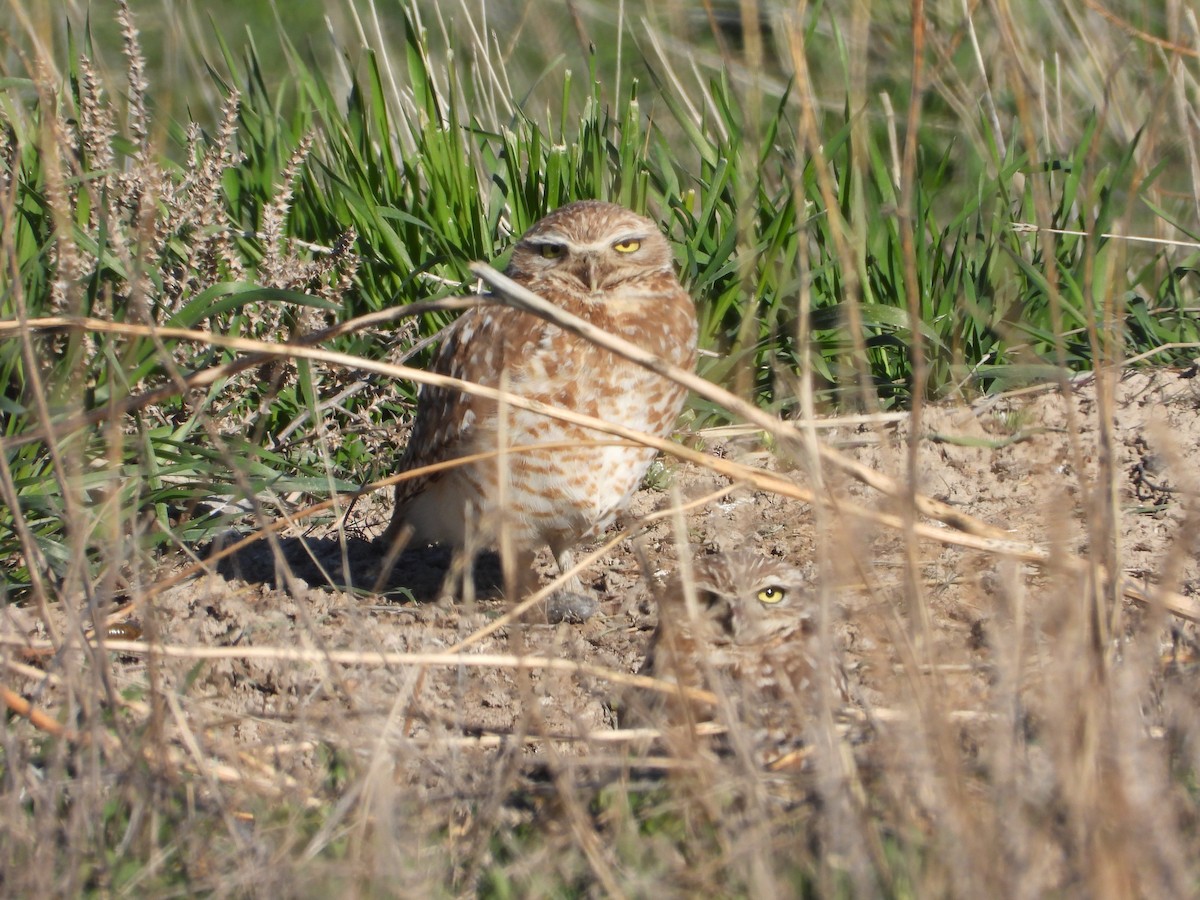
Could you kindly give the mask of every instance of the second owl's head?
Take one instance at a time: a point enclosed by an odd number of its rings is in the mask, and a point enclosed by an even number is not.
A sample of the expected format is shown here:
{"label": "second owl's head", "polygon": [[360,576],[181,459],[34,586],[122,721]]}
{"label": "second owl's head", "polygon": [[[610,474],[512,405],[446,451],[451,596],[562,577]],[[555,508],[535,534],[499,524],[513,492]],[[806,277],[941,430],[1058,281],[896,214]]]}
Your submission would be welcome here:
{"label": "second owl's head", "polygon": [[582,201],[566,205],[548,214],[523,235],[515,248],[507,270],[510,277],[536,289],[537,283],[554,284],[564,289],[589,293],[611,290],[629,280],[657,272],[672,273],[673,259],[669,244],[654,222],[619,205],[597,201]]}
{"label": "second owl's head", "polygon": [[738,644],[757,644],[781,634],[810,631],[814,626],[813,595],[802,572],[780,560],[763,558],[754,554],[736,552],[711,557],[702,563],[696,579],[700,599],[726,639]]}

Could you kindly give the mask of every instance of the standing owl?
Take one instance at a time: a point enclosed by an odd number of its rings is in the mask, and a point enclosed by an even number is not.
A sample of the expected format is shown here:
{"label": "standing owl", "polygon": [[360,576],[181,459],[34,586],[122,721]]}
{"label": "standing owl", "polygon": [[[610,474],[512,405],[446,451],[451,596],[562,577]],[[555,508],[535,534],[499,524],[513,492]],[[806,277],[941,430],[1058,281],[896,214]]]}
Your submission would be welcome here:
{"label": "standing owl", "polygon": [[[801,572],[786,563],[741,550],[705,558],[696,562],[694,577],[696,609],[689,609],[681,583],[677,580],[666,589],[659,603],[659,622],[640,673],[688,687],[700,688],[726,695],[732,703],[734,720],[721,723],[746,732],[761,764],[774,766],[803,744],[803,730],[818,705],[821,673],[831,673],[835,702],[844,702],[848,696],[844,673],[835,658],[823,670],[820,664],[821,642],[817,634],[817,603]],[[713,715],[712,707],[668,697],[629,707],[634,712],[632,724],[645,724],[657,727],[688,726]]]}
{"label": "standing owl", "polygon": [[[599,445],[610,437],[586,428],[451,389],[423,385],[419,395],[416,418],[400,469],[406,470],[504,447],[514,451],[397,485],[394,517],[382,539],[389,548],[410,528],[413,541],[462,547],[469,537],[495,542],[501,535],[516,552],[516,570],[528,585],[535,551],[548,544],[561,570],[571,566],[571,547],[600,534],[627,505],[656,452],[651,447]],[[694,303],[675,276],[671,248],[655,223],[620,206],[584,200],[559,208],[539,221],[518,241],[505,274],[547,301],[674,364],[689,369],[694,365],[697,327]],[[468,311],[449,328],[432,370],[662,437],[668,435],[683,405],[686,389],[531,314],[506,307],[486,305]],[[561,446],[528,452],[518,448],[548,442]]]}

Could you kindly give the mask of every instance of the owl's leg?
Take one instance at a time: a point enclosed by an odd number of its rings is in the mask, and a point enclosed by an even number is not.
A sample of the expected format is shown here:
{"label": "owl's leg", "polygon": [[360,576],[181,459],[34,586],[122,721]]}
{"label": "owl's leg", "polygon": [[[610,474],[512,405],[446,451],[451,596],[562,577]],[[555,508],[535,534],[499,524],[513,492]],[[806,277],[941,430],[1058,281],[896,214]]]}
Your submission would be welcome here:
{"label": "owl's leg", "polygon": [[[569,622],[581,623],[596,614],[599,605],[594,593],[585,588],[577,575],[573,575],[563,587],[553,593],[547,600],[547,618],[550,623]],[[574,566],[573,551],[569,548],[552,548],[560,573],[565,573]]]}

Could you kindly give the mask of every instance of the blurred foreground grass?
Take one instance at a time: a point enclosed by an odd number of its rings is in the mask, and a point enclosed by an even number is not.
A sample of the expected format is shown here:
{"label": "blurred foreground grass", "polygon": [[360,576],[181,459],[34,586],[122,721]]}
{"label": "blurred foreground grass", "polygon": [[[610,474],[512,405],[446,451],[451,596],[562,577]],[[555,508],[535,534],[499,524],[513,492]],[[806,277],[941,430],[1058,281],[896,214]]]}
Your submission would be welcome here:
{"label": "blurred foreground grass", "polygon": [[[429,5],[301,4],[241,31],[241,8],[144,2],[123,13],[104,3],[56,8],[7,0],[13,16],[4,57],[0,370],[4,373],[0,530],[6,595],[13,600],[78,604],[98,615],[170,556],[239,523],[255,525],[389,473],[413,386],[283,357],[242,367],[245,355],[213,343],[156,334],[164,326],[298,344],[356,316],[469,290],[469,262],[502,259],[511,240],[549,209],[583,196],[611,199],[655,215],[669,235],[701,313],[702,374],[789,418],[814,410],[901,409],[1025,385],[1135,358],[1157,365],[1191,359],[1197,339],[1196,238],[1200,191],[1194,20],[1181,5],[1067,3],[929,7],[919,29],[905,4],[879,4],[847,14],[821,5],[663,3],[636,10],[619,5],[527,2],[489,13]],[[325,345],[363,358],[399,361],[449,319],[436,312],[400,327],[346,332]],[[681,423],[689,429],[728,420],[725,410],[696,400]],[[94,317],[125,330],[76,327],[62,317]],[[137,31],[150,31],[160,52],[147,63]]]}

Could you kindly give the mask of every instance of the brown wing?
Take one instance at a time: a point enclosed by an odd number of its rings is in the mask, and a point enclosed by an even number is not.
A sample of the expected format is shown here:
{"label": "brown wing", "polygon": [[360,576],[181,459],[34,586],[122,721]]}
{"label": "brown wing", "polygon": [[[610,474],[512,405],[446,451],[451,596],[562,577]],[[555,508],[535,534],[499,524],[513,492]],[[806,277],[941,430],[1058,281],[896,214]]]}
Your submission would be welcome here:
{"label": "brown wing", "polygon": [[[467,311],[447,328],[440,348],[429,368],[431,372],[495,388],[500,387],[500,373],[511,359],[520,359],[530,342],[537,339],[536,331],[540,320],[506,307],[486,305]],[[451,459],[473,451],[474,441],[479,423],[487,420],[496,407],[495,401],[452,388],[424,384],[419,393],[415,422],[399,466],[401,472]],[[428,479],[405,482],[405,498],[418,494]]]}

